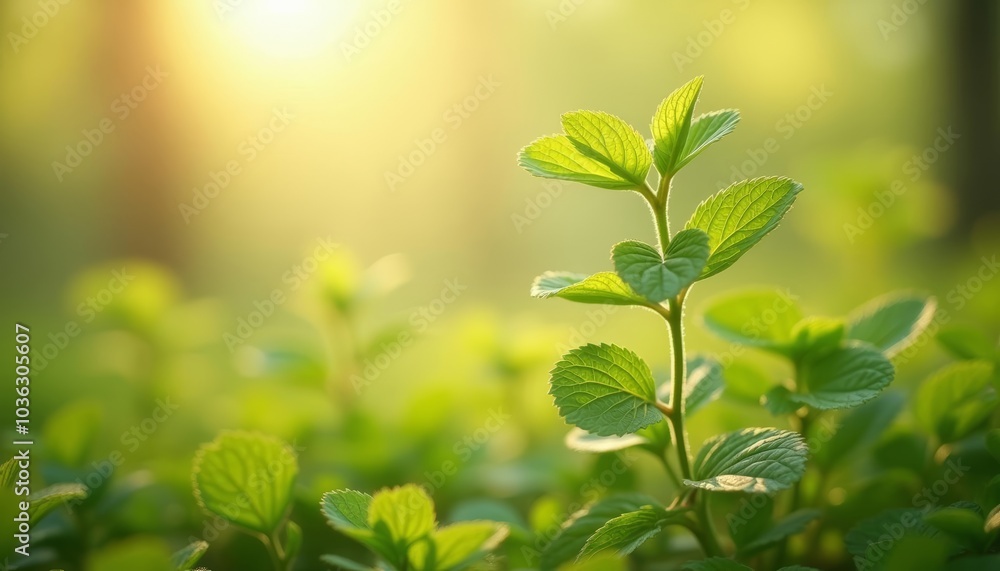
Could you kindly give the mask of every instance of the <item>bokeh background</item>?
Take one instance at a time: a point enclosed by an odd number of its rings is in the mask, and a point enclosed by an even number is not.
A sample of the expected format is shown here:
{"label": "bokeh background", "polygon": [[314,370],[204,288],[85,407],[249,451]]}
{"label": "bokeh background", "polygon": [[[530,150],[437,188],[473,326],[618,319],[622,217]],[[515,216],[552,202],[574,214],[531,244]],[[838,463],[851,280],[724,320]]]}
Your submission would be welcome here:
{"label": "bokeh background", "polygon": [[[0,253],[4,268],[0,299],[6,321],[31,325],[35,352],[32,426],[39,481],[86,481],[116,449],[125,461],[95,485],[84,509],[49,523],[49,533],[72,538],[54,559],[67,569],[85,568],[125,542],[172,550],[203,534],[203,518],[190,494],[190,465],[196,447],[226,428],[260,430],[296,443],[302,466],[295,517],[309,530],[301,569],[313,568],[317,553],[358,549],[324,528],[315,506],[322,491],[345,486],[366,490],[407,482],[430,483],[442,516],[484,509],[529,528],[560,517],[604,461],[564,450],[565,426],[547,397],[547,370],[570,345],[590,341],[628,345],[657,367],[667,365],[666,332],[647,313],[529,299],[531,278],[549,268],[586,272],[608,269],[610,245],[624,239],[654,239],[649,214],[639,196],[533,179],[515,165],[516,151],[538,136],[559,131],[559,113],[577,109],[606,110],[648,132],[649,119],[662,98],[697,74],[707,77],[698,111],[736,106],[744,117],[736,132],[703,154],[676,179],[671,205],[676,227],[699,202],[737,177],[788,175],[806,186],[785,223],[731,270],[694,290],[688,307],[689,346],[696,352],[724,353],[728,347],[703,331],[697,311],[712,295],[752,285],[787,288],[811,314],[838,315],[883,292],[908,288],[935,294],[951,326],[1000,335],[1000,298],[994,258],[1000,251],[1000,11],[994,1],[842,0],[712,0],[708,1],[518,0],[503,2],[339,0],[7,1],[0,8],[0,186]],[[692,442],[723,429],[776,420],[732,394],[695,419]],[[254,541],[229,531],[214,542],[204,562],[210,569],[257,569],[263,553]],[[903,391],[946,357],[931,343],[900,367],[897,385]],[[177,407],[133,448],[122,437],[152,415],[165,398]],[[642,461],[614,485],[656,490],[661,476]],[[774,361],[746,355],[776,379],[786,373]],[[451,460],[459,469],[437,484],[436,473]],[[7,435],[14,411],[4,403],[0,415]]]}

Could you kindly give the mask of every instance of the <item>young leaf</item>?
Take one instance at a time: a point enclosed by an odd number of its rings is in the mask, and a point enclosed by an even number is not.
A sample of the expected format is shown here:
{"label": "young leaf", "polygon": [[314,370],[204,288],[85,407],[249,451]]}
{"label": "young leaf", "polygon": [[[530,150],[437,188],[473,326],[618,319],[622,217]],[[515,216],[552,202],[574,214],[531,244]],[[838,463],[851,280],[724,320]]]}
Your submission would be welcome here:
{"label": "young leaf", "polygon": [[631,553],[649,539],[658,534],[671,519],[680,519],[683,512],[673,512],[652,506],[644,506],[638,510],[623,514],[608,521],[588,539],[579,555],[579,559],[587,559],[605,550],[614,549],[619,556],[625,556]]}
{"label": "young leaf", "polygon": [[840,346],[845,334],[845,325],[842,319],[822,317],[807,317],[795,325],[791,334],[794,340],[792,352],[796,357],[801,357],[806,355],[819,356],[832,352]]}
{"label": "young leaf", "polygon": [[621,450],[635,446],[647,444],[649,440],[638,434],[628,434],[621,436],[599,436],[575,427],[566,436],[565,443],[569,449],[581,452],[596,453],[603,453]]}
{"label": "young leaf", "polygon": [[656,504],[655,500],[642,494],[620,494],[603,499],[575,513],[562,525],[560,530],[544,548],[540,559],[541,569],[555,569],[560,565],[576,558],[590,537],[608,521],[625,513],[637,510],[644,506]]}
{"label": "young leaf", "polygon": [[29,503],[28,513],[32,525],[37,522],[52,510],[66,502],[73,500],[82,500],[88,496],[88,489],[83,484],[75,483],[65,483],[61,484],[54,484],[32,494],[28,497]]}
{"label": "young leaf", "polygon": [[626,241],[613,246],[612,258],[618,275],[636,292],[653,302],[658,303],[674,297],[696,280],[707,260],[709,252],[707,235],[699,230],[685,230],[678,233],[668,246],[665,259],[657,249],[642,242],[634,241]]}
{"label": "young leaf", "polygon": [[551,374],[551,391],[561,415],[570,423],[599,436],[626,435],[664,419],[657,407],[655,383],[648,367],[635,353],[613,345],[599,345],[589,344],[570,351],[556,365]]}
{"label": "young leaf", "polygon": [[702,229],[708,234],[711,253],[708,261],[699,278],[704,279],[725,270],[777,226],[781,219],[791,206],[803,185],[784,177],[762,177],[736,183],[712,196],[700,204],[685,227]]}
{"label": "young leaf", "polygon": [[910,346],[933,320],[937,309],[935,298],[905,293],[890,293],[874,299],[853,311],[849,317],[848,338],[866,342],[874,346],[891,358]]}
{"label": "young leaf", "polygon": [[585,155],[595,159],[604,164],[617,175],[639,187],[643,187],[652,159],[644,139],[634,128],[619,118],[603,112],[578,111],[564,114],[562,120],[563,129],[576,147]]}
{"label": "young leaf", "polygon": [[297,458],[291,448],[276,438],[259,434],[231,431],[224,432],[210,443],[202,445],[195,456],[193,472],[195,498],[202,508],[232,523],[258,533],[269,534],[277,529],[285,517],[291,503],[292,489],[298,470]]}
{"label": "young leaf", "polygon": [[923,383],[917,392],[915,400],[915,410],[917,418],[926,428],[935,434],[944,442],[953,442],[962,438],[983,423],[997,405],[996,391],[990,382],[994,369],[991,363],[983,361],[966,361],[952,364],[939,371]]}
{"label": "young leaf", "polygon": [[619,305],[649,306],[650,302],[636,293],[613,272],[602,272],[589,276],[567,272],[546,272],[536,278],[531,288],[531,296],[539,298],[557,297],[580,303]]}
{"label": "young leaf", "polygon": [[745,544],[740,546],[739,553],[741,557],[750,556],[777,544],[788,537],[803,532],[810,523],[818,518],[823,514],[817,509],[803,509],[790,514],[767,530]]}
{"label": "young leaf", "polygon": [[321,512],[332,527],[341,531],[360,530],[371,530],[368,521],[368,513],[372,498],[367,494],[351,490],[338,490],[324,493],[321,500]]}
{"label": "young leaf", "polygon": [[641,185],[612,169],[604,163],[591,156],[586,155],[572,139],[564,134],[539,138],[520,151],[518,158],[519,165],[534,176],[577,182],[601,188],[616,190],[631,190]]}
{"label": "young leaf", "polygon": [[760,493],[772,493],[789,487],[801,478],[804,472],[808,448],[800,434],[773,428],[749,428],[714,437],[706,441],[699,452],[694,465],[695,480],[684,480],[685,485],[712,491]]}
{"label": "young leaf", "polygon": [[374,494],[368,509],[368,526],[377,532],[384,529],[403,550],[411,544],[432,532],[436,525],[436,519],[433,502],[422,487],[411,484],[383,490]]}
{"label": "young leaf", "polygon": [[711,144],[719,140],[734,130],[740,119],[740,111],[733,109],[726,109],[703,114],[693,120],[681,154],[682,158],[674,169],[679,170],[693,159]]}
{"label": "young leaf", "polygon": [[770,290],[749,290],[712,299],[704,312],[704,323],[709,330],[726,340],[789,355],[794,342],[793,331],[796,324],[802,320],[802,312],[791,295],[782,292]]}
{"label": "young leaf", "polygon": [[652,120],[651,129],[654,140],[654,160],[657,169],[661,175],[671,175],[679,169],[678,163],[683,158],[682,154],[690,131],[693,111],[703,84],[703,77],[698,76],[673,92],[659,106]]}
{"label": "young leaf", "polygon": [[431,541],[416,542],[410,551],[411,568],[415,571],[446,571],[465,567],[499,545],[508,535],[508,526],[488,521],[470,521],[457,523],[443,527],[434,532]]}
{"label": "young leaf", "polygon": [[[721,395],[724,384],[723,372],[721,364],[713,358],[701,356],[697,356],[687,361],[687,377],[684,387],[685,414],[692,414]],[[670,384],[665,384],[663,388],[668,388]]]}
{"label": "young leaf", "polygon": [[863,344],[844,346],[831,353],[815,358],[805,359],[799,369],[799,392],[790,393],[789,397],[793,402],[821,410],[848,408],[860,405],[876,397],[893,380],[895,371],[892,365],[883,354],[871,347]]}
{"label": "young leaf", "polygon": [[752,568],[739,563],[731,559],[719,557],[713,557],[703,560],[691,561],[684,564],[681,568],[684,571],[753,571]]}
{"label": "young leaf", "polygon": [[201,558],[207,550],[210,545],[204,541],[195,541],[184,548],[174,553],[172,557],[172,563],[175,569],[182,571],[190,570]]}

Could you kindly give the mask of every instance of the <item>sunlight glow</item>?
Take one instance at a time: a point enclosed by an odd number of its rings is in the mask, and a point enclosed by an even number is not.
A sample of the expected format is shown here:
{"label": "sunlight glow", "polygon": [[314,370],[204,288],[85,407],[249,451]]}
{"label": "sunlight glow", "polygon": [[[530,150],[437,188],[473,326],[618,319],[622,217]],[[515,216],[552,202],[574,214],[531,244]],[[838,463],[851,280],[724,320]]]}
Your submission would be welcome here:
{"label": "sunlight glow", "polygon": [[227,12],[223,17],[250,47],[272,57],[286,59],[305,58],[319,55],[338,42],[353,18],[358,7],[358,0],[245,0],[238,2],[231,0]]}

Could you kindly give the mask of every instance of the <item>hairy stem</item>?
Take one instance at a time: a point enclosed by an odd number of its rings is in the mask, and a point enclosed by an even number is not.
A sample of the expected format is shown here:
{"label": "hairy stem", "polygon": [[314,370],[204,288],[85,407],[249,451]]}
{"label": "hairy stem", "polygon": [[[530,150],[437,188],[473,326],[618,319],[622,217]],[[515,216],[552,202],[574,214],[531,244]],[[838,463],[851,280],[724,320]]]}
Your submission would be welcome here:
{"label": "hairy stem", "polygon": [[[664,179],[661,179],[660,188],[661,192],[655,192],[648,184],[639,190],[649,205],[653,215],[659,243],[661,249],[661,253],[665,255],[670,242],[670,236],[669,223],[666,213],[666,193],[662,192]],[[669,178],[667,184],[669,188]]]}
{"label": "hairy stem", "polygon": [[682,316],[683,298],[670,301],[670,314],[667,320],[669,327],[672,346],[673,373],[672,380],[671,413],[668,417],[673,427],[677,444],[677,453],[680,468],[683,478],[692,479],[687,435],[684,426],[684,402],[683,393],[686,373],[685,352],[683,335]]}

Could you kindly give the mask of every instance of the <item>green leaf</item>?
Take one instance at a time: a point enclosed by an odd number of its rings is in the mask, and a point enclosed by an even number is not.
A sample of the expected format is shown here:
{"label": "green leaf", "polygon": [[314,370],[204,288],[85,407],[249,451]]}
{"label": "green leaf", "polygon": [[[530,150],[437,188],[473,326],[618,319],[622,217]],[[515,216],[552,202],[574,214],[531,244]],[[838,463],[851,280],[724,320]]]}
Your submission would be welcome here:
{"label": "green leaf", "polygon": [[371,530],[368,521],[368,513],[372,498],[367,494],[347,489],[327,492],[321,497],[321,512],[333,528],[340,530]]}
{"label": "green leaf", "polygon": [[33,525],[54,509],[66,502],[85,499],[88,495],[88,489],[84,485],[77,483],[63,483],[49,486],[32,494],[28,498],[30,503],[28,511],[31,524]]}
{"label": "green leaf", "polygon": [[998,461],[1000,461],[1000,429],[990,429],[985,436],[985,445],[992,456]]}
{"label": "green leaf", "polygon": [[184,571],[190,570],[201,558],[207,550],[210,545],[204,541],[195,541],[184,548],[174,553],[172,557],[172,564],[177,570]]}
{"label": "green leaf", "polygon": [[724,394],[732,399],[754,404],[759,404],[762,396],[774,385],[774,381],[755,365],[744,359],[734,359],[724,370],[724,377],[725,383]]}
{"label": "green leaf", "polygon": [[979,550],[986,545],[986,532],[984,528],[985,520],[983,516],[972,510],[959,507],[944,507],[924,515],[924,522],[943,532],[964,546]]}
{"label": "green leaf", "polygon": [[379,571],[375,568],[361,564],[337,555],[326,554],[321,556],[320,555],[320,560],[326,564],[346,571]]}
{"label": "green leaf", "polygon": [[822,471],[831,471],[850,454],[855,455],[861,452],[862,447],[875,441],[882,436],[902,409],[905,402],[904,394],[889,392],[849,412],[838,421],[836,431],[828,441],[814,451],[813,460]]}
{"label": "green leaf", "polygon": [[10,458],[1,465],[0,466],[0,489],[7,489],[13,487],[19,470],[18,462],[16,458]]}
{"label": "green leaf", "polygon": [[531,289],[531,296],[539,298],[557,297],[580,303],[620,305],[650,306],[650,302],[636,293],[614,272],[602,272],[589,276],[567,272],[546,272],[535,279]]}
{"label": "green leaf", "polygon": [[[907,537],[930,537],[935,535],[936,531],[924,523],[921,516],[921,510],[912,508],[888,510],[861,522],[847,533],[844,540],[848,552],[855,557],[856,563],[859,559],[868,564],[866,568],[884,569],[885,558],[898,548],[900,540]],[[891,531],[893,535],[887,535]]]}
{"label": "green leaf", "polygon": [[414,484],[408,484],[403,486],[381,490],[374,495],[368,508],[368,526],[377,532],[385,531],[404,552],[410,544],[434,531],[436,520],[433,502],[424,489]]}
{"label": "green leaf", "polygon": [[599,436],[626,435],[664,419],[657,406],[655,383],[648,367],[634,352],[612,345],[599,345],[589,344],[568,352],[551,372],[551,387],[549,393],[553,395],[560,414],[570,423]]}
{"label": "green leaf", "polygon": [[800,434],[773,428],[748,428],[708,439],[699,452],[694,465],[695,480],[684,480],[685,485],[712,491],[760,493],[772,493],[789,487],[801,478],[804,473],[808,447]]}
{"label": "green leaf", "polygon": [[937,309],[935,298],[899,292],[884,295],[870,301],[852,312],[849,317],[848,338],[866,342],[874,346],[891,358],[911,345],[933,320]]}
{"label": "green leaf", "polygon": [[936,338],[940,344],[957,358],[969,360],[980,359],[990,360],[997,356],[997,349],[994,341],[990,340],[982,331],[968,326],[952,325],[939,331]]}
{"label": "green leaf", "polygon": [[883,354],[869,346],[861,344],[843,346],[834,352],[815,358],[805,359],[800,367],[799,378],[799,392],[790,393],[789,398],[793,402],[821,410],[826,410],[858,406],[875,398],[893,380],[895,371],[892,365]]}
{"label": "green leaf", "polygon": [[575,559],[591,536],[608,521],[625,513],[637,510],[645,505],[657,505],[654,499],[641,494],[620,494],[603,499],[575,513],[563,523],[560,530],[543,549],[540,559],[541,569],[553,569],[564,563]]}
{"label": "green leaf", "polygon": [[681,517],[680,512],[671,512],[660,507],[644,506],[638,510],[623,514],[608,521],[588,539],[579,555],[579,559],[585,559],[590,558],[600,552],[611,549],[615,550],[619,556],[625,556],[631,553],[649,539],[658,534],[671,519],[677,519]]}
{"label": "green leaf", "polygon": [[632,190],[639,186],[636,182],[620,174],[602,162],[584,153],[573,139],[565,135],[553,135],[538,139],[520,151],[518,158],[519,165],[534,176],[576,182],[602,188],[616,190]]}
{"label": "green leaf", "polygon": [[703,560],[695,561],[691,561],[684,564],[681,569],[685,571],[754,571],[749,567],[730,559],[719,557],[713,557]]}
{"label": "green leaf", "polygon": [[786,292],[767,290],[748,290],[713,298],[704,312],[704,323],[709,330],[726,340],[788,355],[794,342],[793,331],[795,327],[802,319],[802,312],[791,295]]}
{"label": "green leaf", "polygon": [[741,546],[739,551],[741,557],[755,554],[777,544],[790,536],[802,533],[811,522],[821,517],[822,511],[814,509],[804,509],[792,513],[752,540]]}
{"label": "green leaf", "polygon": [[669,244],[665,259],[656,248],[639,241],[626,241],[613,246],[612,257],[618,275],[636,292],[653,302],[658,303],[676,296],[695,281],[707,261],[709,252],[707,235],[698,229],[680,231]]}
{"label": "green leaf", "polygon": [[488,552],[496,548],[508,535],[508,526],[488,521],[473,521],[456,523],[437,530],[429,542],[419,542],[413,545],[410,556],[416,571],[430,570],[443,571],[461,568],[482,557]]}
{"label": "green leaf", "polygon": [[710,197],[699,205],[686,227],[701,229],[708,234],[711,253],[708,261],[699,278],[704,279],[724,270],[730,266],[778,225],[781,219],[791,206],[802,187],[799,183],[784,177],[763,177],[736,183]]}
{"label": "green leaf", "polygon": [[678,169],[691,127],[693,111],[703,84],[703,77],[696,77],[669,95],[659,106],[652,120],[651,129],[654,140],[654,162],[661,175],[673,175]]}
{"label": "green leaf", "polygon": [[733,109],[726,109],[703,114],[693,120],[681,154],[682,158],[674,170],[678,170],[691,161],[706,148],[734,130],[740,119],[740,111]]}
{"label": "green leaf", "polygon": [[301,549],[303,540],[303,532],[300,526],[293,521],[288,521],[285,530],[284,548],[286,561],[293,561],[296,557]]}
{"label": "green leaf", "polygon": [[1000,528],[1000,504],[999,506],[994,507],[987,516],[985,520],[983,530],[988,534],[992,534]]}
{"label": "green leaf", "polygon": [[652,161],[649,150],[642,136],[631,126],[619,118],[604,112],[584,111],[565,113],[562,117],[563,129],[577,148],[585,155],[602,163],[618,176],[632,183],[636,187],[643,187]]}
{"label": "green leaf", "polygon": [[786,386],[779,385],[772,388],[766,392],[762,399],[762,404],[772,415],[779,416],[783,416],[791,414],[802,408],[801,404],[791,399],[793,394]]}
{"label": "green leaf", "polygon": [[[713,358],[701,356],[695,356],[687,361],[687,377],[684,387],[684,398],[685,414],[692,414],[720,396],[724,387],[724,378],[721,364]],[[665,384],[663,388],[669,388],[669,384]]]}
{"label": "green leaf", "polygon": [[269,534],[277,529],[285,518],[292,500],[292,490],[298,470],[296,455],[289,446],[277,438],[253,433],[229,431],[221,434],[213,441],[200,447],[194,459],[194,495],[199,505],[204,509],[232,523],[260,533]]}
{"label": "green leaf", "polygon": [[845,336],[845,322],[840,319],[824,317],[808,317],[795,324],[791,334],[794,339],[793,354],[798,358],[807,354],[817,356],[829,353],[837,349]]}
{"label": "green leaf", "polygon": [[650,441],[638,434],[628,434],[620,436],[599,436],[575,427],[566,435],[565,442],[567,447],[575,451],[593,453],[606,453],[646,444]]}
{"label": "green leaf", "polygon": [[990,382],[993,372],[993,363],[982,361],[966,361],[952,364],[940,370],[921,385],[917,392],[915,400],[915,412],[918,420],[930,431],[935,434],[945,443],[958,440],[967,435],[983,423],[997,405],[997,397],[995,389]]}

